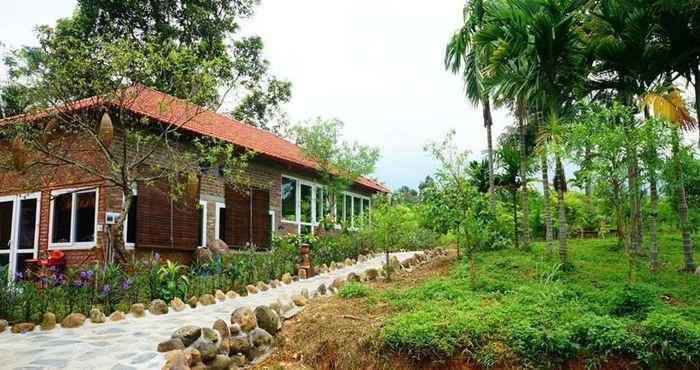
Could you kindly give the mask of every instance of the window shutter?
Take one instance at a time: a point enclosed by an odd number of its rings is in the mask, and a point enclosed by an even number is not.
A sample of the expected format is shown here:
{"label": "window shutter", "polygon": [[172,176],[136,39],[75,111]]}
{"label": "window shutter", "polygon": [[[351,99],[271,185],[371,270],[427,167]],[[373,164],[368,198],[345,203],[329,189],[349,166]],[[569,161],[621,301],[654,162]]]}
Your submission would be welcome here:
{"label": "window shutter", "polygon": [[232,246],[244,246],[251,241],[250,235],[251,225],[251,215],[250,208],[251,198],[249,192],[237,189],[228,184],[225,186],[226,220],[225,230],[226,243]]}
{"label": "window shutter", "polygon": [[167,179],[160,179],[149,185],[138,183],[138,205],[136,211],[138,225],[136,232],[136,246],[142,248],[169,248],[181,250],[193,250],[197,247],[198,203],[198,197],[185,195],[176,201],[170,200],[170,186]]}
{"label": "window shutter", "polygon": [[269,249],[271,246],[271,221],[269,213],[270,191],[265,189],[253,188],[252,193],[252,239],[254,244],[259,248]]}

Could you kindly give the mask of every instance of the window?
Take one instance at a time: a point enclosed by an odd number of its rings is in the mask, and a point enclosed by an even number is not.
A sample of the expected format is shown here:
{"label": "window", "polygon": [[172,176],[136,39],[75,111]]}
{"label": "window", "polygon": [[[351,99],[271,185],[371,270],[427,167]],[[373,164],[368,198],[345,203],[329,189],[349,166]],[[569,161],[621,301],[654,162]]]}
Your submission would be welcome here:
{"label": "window", "polygon": [[215,239],[225,241],[226,239],[226,208],[224,203],[220,203],[216,202],[216,212],[215,216],[216,220],[215,227]]}
{"label": "window", "polygon": [[351,224],[352,218],[352,196],[347,194],[345,195],[344,210],[344,216],[343,220],[347,225]]}
{"label": "window", "polygon": [[289,178],[283,177],[282,180],[282,187],[281,191],[282,201],[282,219],[290,221],[296,221],[296,214],[297,192],[297,181]]}
{"label": "window", "polygon": [[324,207],[323,202],[323,198],[324,192],[322,188],[316,186],[315,191],[316,189],[315,196],[315,206],[314,213],[316,217],[315,218],[315,222],[316,224],[320,223],[323,219],[324,215],[323,211]]}
{"label": "window", "polygon": [[50,247],[75,248],[89,248],[93,247],[96,241],[97,217],[97,189],[92,189],[88,190],[63,190],[52,193],[53,198],[51,202],[50,227]]}
{"label": "window", "polygon": [[313,187],[309,185],[302,184],[300,188],[300,219],[301,223],[311,224],[313,221],[313,213],[312,209],[313,201],[313,194],[312,196]]}
{"label": "window", "polygon": [[198,246],[206,247],[207,235],[207,201],[199,201],[198,214]]}
{"label": "window", "polygon": [[136,242],[137,216],[138,198],[135,194],[132,198],[125,223],[124,228],[126,230],[125,245],[128,247],[134,247]]}

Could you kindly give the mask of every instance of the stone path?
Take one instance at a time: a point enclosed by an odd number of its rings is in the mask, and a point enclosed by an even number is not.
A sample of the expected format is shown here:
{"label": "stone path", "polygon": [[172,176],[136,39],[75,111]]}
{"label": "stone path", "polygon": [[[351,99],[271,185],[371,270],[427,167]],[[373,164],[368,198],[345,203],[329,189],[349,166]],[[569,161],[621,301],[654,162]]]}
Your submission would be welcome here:
{"label": "stone path", "polygon": [[[164,356],[156,351],[157,344],[170,338],[173,331],[184,325],[194,325],[210,327],[215,320],[222,319],[229,323],[231,313],[235,308],[247,306],[253,308],[262,305],[268,305],[280,298],[288,299],[292,294],[299,293],[304,287],[314,292],[323,282],[328,286],[336,278],[345,277],[352,272],[358,272],[381,267],[385,258],[379,255],[365,262],[286,285],[260,293],[221,302],[208,306],[198,306],[195,310],[188,307],[179,313],[171,309],[169,314],[157,316],[151,315],[147,312],[145,318],[135,318],[128,314],[126,320],[95,325],[87,320],[83,327],[72,329],[57,328],[51,331],[43,332],[37,328],[34,332],[23,334],[10,334],[8,330],[0,334],[0,369],[27,370],[61,369],[76,370],[131,370],[160,369],[164,362]],[[393,253],[401,262],[413,256],[414,252]]]}

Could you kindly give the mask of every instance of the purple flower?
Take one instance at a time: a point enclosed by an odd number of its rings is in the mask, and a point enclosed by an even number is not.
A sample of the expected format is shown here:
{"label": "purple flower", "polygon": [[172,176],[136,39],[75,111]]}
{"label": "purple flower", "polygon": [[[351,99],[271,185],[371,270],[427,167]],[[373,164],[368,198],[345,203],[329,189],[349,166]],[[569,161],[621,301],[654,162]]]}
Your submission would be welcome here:
{"label": "purple flower", "polygon": [[92,271],[88,270],[86,271],[82,271],[80,274],[80,278],[84,280],[89,279],[92,275]]}
{"label": "purple flower", "polygon": [[128,290],[130,288],[131,284],[131,280],[130,278],[126,280],[122,283],[121,289],[122,288],[124,290]]}
{"label": "purple flower", "polygon": [[103,285],[102,289],[102,293],[105,294],[109,293],[111,291],[111,287],[109,285],[105,284],[106,285]]}
{"label": "purple flower", "polygon": [[83,285],[83,281],[79,279],[77,279],[74,281],[74,285],[77,287],[82,287]]}
{"label": "purple flower", "polygon": [[18,279],[22,279],[23,277],[23,273],[21,272],[16,272],[15,274],[15,278]]}
{"label": "purple flower", "polygon": [[154,255],[154,261],[157,262],[158,262],[160,258],[160,255],[157,251]]}

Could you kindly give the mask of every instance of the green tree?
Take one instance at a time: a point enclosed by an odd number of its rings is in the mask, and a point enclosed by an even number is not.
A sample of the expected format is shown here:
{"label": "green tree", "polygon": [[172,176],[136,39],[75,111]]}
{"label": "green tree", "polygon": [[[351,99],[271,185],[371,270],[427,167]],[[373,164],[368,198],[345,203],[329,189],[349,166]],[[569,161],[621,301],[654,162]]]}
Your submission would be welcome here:
{"label": "green tree", "polygon": [[[251,15],[257,0],[222,0],[201,2],[188,0],[168,1],[154,0],[138,1],[80,0],[72,18],[60,19],[54,27],[42,26],[37,28],[39,47],[24,47],[14,51],[5,61],[10,77],[4,95],[14,96],[12,108],[10,114],[33,108],[23,103],[38,104],[32,95],[22,98],[17,95],[17,85],[33,86],[35,81],[45,82],[49,77],[55,84],[66,81],[61,74],[67,70],[73,71],[75,84],[62,86],[62,95],[74,100],[97,95],[105,90],[94,81],[120,78],[139,83],[210,108],[219,108],[232,90],[241,99],[231,113],[237,118],[264,128],[270,128],[280,106],[290,99],[291,84],[268,74],[269,62],[262,57],[262,40],[258,37],[239,37],[239,20]],[[92,51],[106,44],[126,42],[140,52],[139,59],[132,60],[150,73],[136,75],[110,74],[109,61],[93,59]],[[210,78],[202,80],[192,80],[186,76],[199,75],[204,68]],[[85,60],[91,61],[93,65],[84,65]]]}
{"label": "green tree", "polygon": [[465,91],[467,99],[475,105],[481,104],[484,124],[487,131],[487,148],[489,183],[488,191],[491,197],[490,201],[491,209],[495,212],[496,202],[494,193],[495,189],[494,156],[492,133],[493,120],[492,118],[490,97],[484,86],[483,80],[484,76],[482,70],[489,55],[474,47],[473,35],[482,28],[484,20],[484,0],[467,1],[463,11],[464,25],[453,34],[446,48],[445,58],[445,65],[453,74],[461,73],[464,80]]}
{"label": "green tree", "polygon": [[515,246],[518,247],[519,238],[517,212],[517,201],[518,191],[521,187],[520,174],[520,158],[518,150],[509,144],[505,144],[500,147],[497,152],[499,174],[498,172],[497,183],[498,188],[504,190],[509,193],[512,203],[513,231],[513,241]]}

